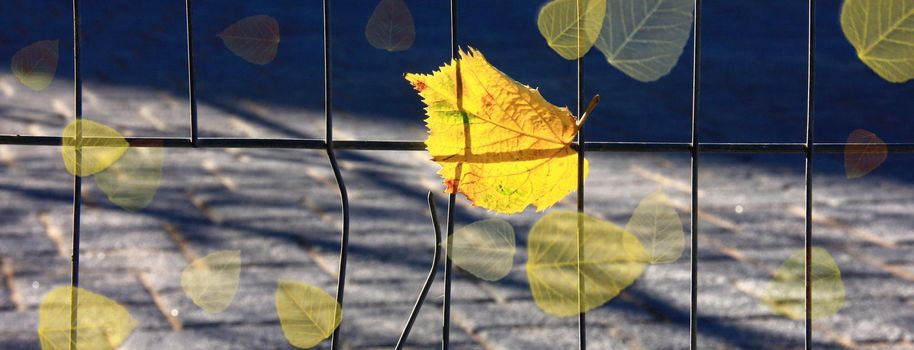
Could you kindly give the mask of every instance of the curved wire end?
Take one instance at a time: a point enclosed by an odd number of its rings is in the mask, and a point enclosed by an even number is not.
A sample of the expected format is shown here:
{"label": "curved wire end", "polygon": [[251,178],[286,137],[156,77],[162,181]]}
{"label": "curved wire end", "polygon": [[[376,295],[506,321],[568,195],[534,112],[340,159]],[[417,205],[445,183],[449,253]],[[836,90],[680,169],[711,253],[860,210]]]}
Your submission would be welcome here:
{"label": "curved wire end", "polygon": [[594,95],[581,117],[576,123],[576,129],[580,129],[585,121],[586,121],[601,99],[599,94]]}
{"label": "curved wire end", "polygon": [[435,235],[435,248],[433,257],[433,261],[428,276],[424,285],[411,312],[410,316],[401,334],[395,349],[399,350],[403,348],[420,310],[425,300],[436,275],[440,261],[441,241],[442,241],[441,232],[436,207],[434,201],[434,196],[433,192],[429,191],[427,198],[430,213]]}

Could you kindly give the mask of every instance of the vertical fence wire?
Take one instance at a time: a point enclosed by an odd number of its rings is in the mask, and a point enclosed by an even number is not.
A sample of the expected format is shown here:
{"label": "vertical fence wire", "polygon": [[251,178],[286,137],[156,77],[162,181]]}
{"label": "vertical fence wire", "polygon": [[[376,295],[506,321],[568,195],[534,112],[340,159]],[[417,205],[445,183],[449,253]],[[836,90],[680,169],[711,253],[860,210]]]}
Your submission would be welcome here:
{"label": "vertical fence wire", "polygon": [[[79,273],[80,263],[79,256],[80,248],[81,190],[82,185],[80,176],[82,155],[80,146],[82,134],[82,126],[77,124],[75,144],[75,156],[76,160],[73,191],[73,214],[71,258],[71,287],[69,345],[72,350],[77,349],[78,294],[76,289],[79,285]],[[76,120],[82,120],[82,95],[80,53],[81,42],[80,31],[80,23],[79,0],[72,0],[73,20],[73,41],[74,83],[74,116]]]}
{"label": "vertical fence wire", "polygon": [[[441,349],[446,350],[449,348],[451,308],[451,285],[453,272],[453,268],[450,254],[453,238],[452,239],[455,224],[456,198],[457,188],[460,184],[461,166],[458,165],[457,177],[454,182],[453,192],[448,195],[448,207],[446,229],[444,279],[444,298],[442,306],[442,314],[443,318],[442,327],[442,338]],[[457,0],[450,0],[450,13],[451,17],[450,28],[451,50],[452,59],[457,60],[459,56],[458,27],[457,23],[458,15]],[[455,81],[455,86],[458,102],[458,111],[461,107],[462,81],[459,61],[455,64],[456,68]],[[465,138],[469,138],[469,133],[465,131]]]}
{"label": "vertical fence wire", "polygon": [[[330,0],[323,0],[324,59],[325,101],[325,136],[326,150],[340,194],[342,222],[341,233],[337,291],[336,299],[342,309],[344,296],[348,255],[349,235],[349,207],[348,194],[335,154],[333,145],[332,90],[331,32]],[[333,331],[331,342],[331,349],[338,349],[340,343],[342,324]]]}
{"label": "vertical fence wire", "polygon": [[197,147],[198,135],[197,110],[195,75],[195,63],[193,53],[192,18],[192,0],[185,0],[186,22],[187,63],[188,71],[188,90],[190,121],[190,137],[192,146]]}
{"label": "vertical fence wire", "polygon": [[699,145],[699,126],[701,71],[701,42],[702,0],[694,0],[693,8],[694,18],[693,28],[694,32],[693,47],[693,62],[692,91],[691,132],[690,153],[691,165],[690,174],[691,188],[690,193],[691,201],[690,232],[691,230],[690,283],[690,349],[697,349],[698,310],[697,306],[698,296],[698,193]]}
{"label": "vertical fence wire", "polygon": [[812,341],[812,309],[811,262],[813,193],[812,192],[813,160],[815,89],[815,63],[816,55],[815,51],[816,39],[815,31],[816,21],[815,11],[816,7],[816,0],[808,0],[808,12],[807,87],[806,133],[805,164],[805,235],[804,239],[805,257],[804,275],[805,295],[805,302],[804,345],[806,350],[811,349]]}
{"label": "vertical fence wire", "polygon": [[[691,160],[691,258],[690,343],[691,349],[697,349],[698,243],[698,136],[701,71],[701,0],[694,0],[694,24],[691,129],[691,141],[689,145]],[[815,72],[815,0],[808,0],[808,59],[805,164],[805,311],[805,348],[810,350],[812,341],[811,307],[812,301],[811,277],[812,205],[812,190]],[[345,285],[349,234],[349,211],[348,194],[333,149],[331,35],[330,0],[323,0],[325,105],[326,149],[339,189],[342,209],[342,222],[337,300],[342,308]],[[75,289],[79,284],[79,267],[81,179],[77,174],[74,178],[71,271],[71,284],[74,288],[71,297],[71,348],[76,349],[77,312],[78,296]],[[186,16],[191,144],[196,147],[198,139],[197,113],[192,33],[191,0],[186,0]],[[81,46],[79,0],[73,0],[74,115],[76,120],[82,120],[82,92],[80,50]],[[450,258],[445,255],[445,276],[443,309],[442,349],[449,348],[452,266]],[[577,135],[578,157],[577,186],[577,209],[580,214],[584,211],[584,180],[583,176],[584,144],[583,126]],[[457,17],[457,0],[451,0],[451,51],[453,59],[459,57]],[[577,70],[576,95],[578,115],[583,112],[584,74],[583,59],[579,57],[576,61]],[[448,199],[446,250],[450,248],[454,225],[456,194],[451,192]],[[578,317],[579,339],[579,349],[586,349],[586,319],[583,311]],[[341,325],[334,332],[331,339],[331,349],[338,349]],[[81,156],[80,148],[76,147],[78,175]],[[77,130],[75,145],[79,145],[82,130]],[[578,240],[579,257],[582,245],[579,225]],[[579,293],[583,293],[584,286],[579,274]],[[461,80],[458,69],[457,84]]]}
{"label": "vertical fence wire", "polygon": [[450,193],[448,199],[447,226],[446,230],[445,249],[445,264],[444,271],[445,275],[444,280],[444,292],[442,308],[443,323],[442,326],[442,343],[441,349],[446,350],[449,348],[451,297],[451,285],[453,270],[452,262],[449,253],[452,246],[453,238],[455,212],[456,208],[456,193]]}
{"label": "vertical fence wire", "polygon": [[[578,330],[578,345],[580,350],[586,349],[586,314],[584,311],[584,295],[586,287],[581,269],[581,263],[580,259],[583,254],[583,240],[584,222],[583,218],[584,204],[584,161],[585,157],[584,140],[584,128],[582,124],[578,129],[577,138],[578,153],[576,178],[577,182],[577,218],[576,240],[577,258],[577,274]],[[576,101],[578,118],[584,118],[583,114],[584,108],[583,103],[584,83],[583,51],[582,53],[579,40],[577,49],[579,57],[576,60]],[[581,0],[576,1],[576,10],[578,14],[582,13],[581,4]],[[581,32],[581,22],[577,20],[576,25],[579,36]]]}

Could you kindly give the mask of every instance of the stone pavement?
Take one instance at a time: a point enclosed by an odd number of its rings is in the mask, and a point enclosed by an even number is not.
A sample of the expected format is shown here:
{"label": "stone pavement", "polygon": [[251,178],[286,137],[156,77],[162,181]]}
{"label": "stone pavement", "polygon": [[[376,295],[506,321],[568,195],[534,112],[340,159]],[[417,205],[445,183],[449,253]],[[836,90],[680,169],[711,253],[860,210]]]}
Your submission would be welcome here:
{"label": "stone pavement", "polygon": [[[123,349],[287,349],[272,303],[278,278],[295,279],[334,292],[337,278],[340,214],[339,193],[323,150],[243,149],[167,149],[163,183],[150,207],[129,213],[111,204],[90,178],[83,185],[80,285],[124,304],[140,324]],[[803,324],[775,315],[759,301],[773,270],[803,245],[803,158],[799,156],[702,156],[699,170],[699,349],[782,349],[803,347]],[[320,138],[324,136],[320,2],[295,0],[194,2],[200,132],[202,136]],[[841,155],[816,155],[814,244],[829,249],[842,271],[847,293],[845,308],[835,316],[814,322],[815,349],[914,349],[914,183],[909,173],[914,157],[893,154],[882,168],[862,179],[846,180],[841,173]],[[439,193],[440,216],[446,211],[439,178],[424,152],[358,151],[338,154],[351,201],[351,236],[342,332],[345,349],[390,349],[396,341],[431,263],[434,240],[424,197],[429,190]],[[805,3],[706,1],[702,140],[719,142],[802,141],[805,109]],[[83,1],[84,115],[132,136],[188,136],[183,1]],[[38,303],[54,286],[69,284],[73,186],[55,147],[0,146],[0,349],[37,349]],[[449,9],[444,1],[409,1],[417,24],[416,46],[395,56],[366,45],[363,28],[372,8],[365,0],[335,0],[333,30],[336,139],[420,140],[425,136],[420,101],[401,78],[404,72],[429,72],[449,58]],[[538,310],[530,295],[524,270],[527,231],[541,214],[529,211],[505,218],[516,228],[518,248],[514,269],[505,279],[492,284],[459,272],[454,279],[451,341],[454,349],[573,349],[577,341],[577,320],[551,317]],[[820,3],[818,141],[840,142],[853,128],[866,127],[893,142],[909,141],[910,84],[887,87],[858,62],[837,27],[837,2]],[[0,72],[0,134],[58,135],[73,114],[70,50],[65,44],[72,35],[69,2],[54,0],[0,0],[0,58],[36,40],[61,39],[58,79],[41,94],[23,88],[7,71]],[[588,343],[591,349],[688,349],[690,281],[688,249],[674,265],[652,266],[616,299],[588,314]],[[557,105],[574,104],[575,65],[554,55],[534,29],[537,7],[521,1],[465,0],[460,2],[461,44],[482,49],[495,65],[520,81],[536,86]],[[659,83],[639,84],[610,69],[597,54],[586,57],[587,86],[605,100],[587,126],[593,140],[688,140],[691,79],[689,52],[671,75]],[[672,198],[689,234],[689,156],[682,154],[587,154],[592,164],[585,197],[587,212],[624,225],[639,201],[660,186]],[[218,315],[205,314],[184,295],[179,272],[193,259],[225,248],[242,251],[241,286],[232,306]],[[215,34],[242,17],[264,13],[278,18],[283,34],[279,57],[268,66],[251,66],[226,51]],[[435,349],[440,341],[442,286],[440,272],[411,335],[408,349]],[[494,216],[460,200],[458,225]],[[573,209],[574,195],[556,207]]]}
{"label": "stone pavement", "polygon": [[[124,304],[140,324],[123,349],[288,349],[272,304],[278,278],[301,280],[333,293],[337,276],[340,215],[338,192],[324,151],[309,150],[237,149],[167,149],[163,183],[150,207],[129,213],[111,204],[90,178],[83,183],[81,285]],[[706,156],[702,157],[699,196],[699,349],[782,349],[803,347],[803,324],[774,315],[759,299],[774,269],[803,245],[803,159],[799,156]],[[827,172],[815,178],[814,244],[829,249],[841,269],[847,292],[846,306],[838,315],[814,322],[814,346],[818,349],[914,349],[914,219],[914,188],[910,183],[877,174],[851,181]],[[342,331],[345,349],[389,349],[394,344],[428,270],[434,242],[424,195],[442,186],[424,152],[341,151],[341,165],[351,201],[351,239]],[[69,283],[73,180],[65,171],[56,147],[0,145],[0,349],[37,349],[37,304],[52,287]],[[527,230],[542,214],[529,211],[507,218],[518,234],[518,254],[507,278],[492,284],[458,272],[453,291],[452,347],[456,349],[572,349],[576,343],[576,321],[542,314],[531,299],[524,269]],[[649,267],[641,278],[616,299],[588,314],[588,343],[592,349],[675,349],[688,347],[689,249],[674,264]],[[689,158],[682,154],[589,154],[592,169],[586,185],[586,211],[624,225],[639,201],[660,186],[672,198],[689,235]],[[96,111],[90,117],[131,135],[181,134],[186,121],[184,97],[165,92],[97,84],[86,88],[86,111]],[[239,100],[231,110],[201,103],[201,119],[223,136],[254,137],[322,137],[322,112]],[[60,78],[41,97],[19,88],[15,79],[8,74],[0,75],[2,132],[56,136],[72,113],[69,82]],[[205,314],[182,293],[179,272],[193,259],[224,248],[242,250],[242,284],[231,308],[217,315]],[[440,340],[442,286],[440,273],[411,335],[409,349],[434,349]],[[372,121],[368,116],[348,115],[340,119],[351,127],[338,133],[338,138],[421,138],[421,126]],[[494,216],[461,200],[458,209],[458,225]],[[820,155],[817,161],[826,167],[840,161],[840,155]],[[557,207],[573,209],[574,196],[570,196]],[[438,195],[440,215],[444,216],[444,195]]]}

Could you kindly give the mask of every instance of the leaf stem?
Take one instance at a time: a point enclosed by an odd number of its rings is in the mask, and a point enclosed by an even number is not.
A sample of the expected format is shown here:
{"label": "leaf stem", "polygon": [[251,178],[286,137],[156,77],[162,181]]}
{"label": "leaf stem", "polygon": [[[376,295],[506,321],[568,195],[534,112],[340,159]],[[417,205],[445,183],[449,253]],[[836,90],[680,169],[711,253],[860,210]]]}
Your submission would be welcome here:
{"label": "leaf stem", "polygon": [[592,99],[579,120],[576,121],[575,133],[581,128],[583,124],[588,118],[591,114],[591,112],[595,109],[596,105],[600,102],[600,95],[596,94]]}

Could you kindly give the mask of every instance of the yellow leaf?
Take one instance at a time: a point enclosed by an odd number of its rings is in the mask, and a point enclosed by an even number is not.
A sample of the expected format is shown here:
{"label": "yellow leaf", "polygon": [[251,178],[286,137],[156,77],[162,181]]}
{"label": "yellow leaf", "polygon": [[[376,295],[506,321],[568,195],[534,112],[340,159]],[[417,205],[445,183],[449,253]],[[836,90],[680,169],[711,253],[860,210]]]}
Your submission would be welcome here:
{"label": "yellow leaf", "polygon": [[227,48],[241,58],[253,64],[260,65],[265,65],[273,61],[277,54],[280,38],[279,23],[273,18],[266,15],[257,15],[242,19],[231,25],[218,35],[223,41]]}
{"label": "yellow leaf", "polygon": [[55,76],[59,57],[59,40],[46,40],[36,42],[17,51],[12,58],[11,63],[11,70],[18,80],[24,85],[30,89],[37,91],[43,90],[49,86]]}
{"label": "yellow leaf", "polygon": [[389,51],[403,51],[409,49],[415,41],[415,27],[412,15],[404,0],[382,0],[377,6],[368,21],[365,31],[365,35],[368,41],[373,47]]}
{"label": "yellow leaf", "polygon": [[90,176],[106,169],[117,161],[127,151],[129,144],[120,133],[109,127],[99,123],[87,120],[74,120],[67,125],[63,131],[61,152],[67,171],[71,174],[78,176]]}
{"label": "yellow leaf", "polygon": [[663,192],[658,189],[640,202],[624,230],[636,236],[646,252],[647,263],[654,264],[663,264],[675,262],[681,255],[685,246],[685,241],[682,222],[678,214],[670,204],[669,200]]}
{"label": "yellow leaf", "polygon": [[[45,350],[60,349],[70,349],[73,344],[73,349],[114,349],[121,345],[129,336],[136,326],[137,322],[123,306],[108,298],[81,288],[75,288],[67,286],[54,288],[42,300],[39,310],[39,321],[38,332],[41,348]],[[76,341],[71,343],[71,331],[75,329],[71,326],[72,297],[77,297],[76,320]]]}
{"label": "yellow leaf", "polygon": [[[493,67],[478,50],[471,49],[470,52],[461,52],[460,57],[431,74],[406,74],[406,78],[418,91],[427,107],[426,123],[430,133],[425,143],[434,161],[443,167],[438,172],[442,177],[449,193],[458,190],[477,206],[502,213],[520,212],[532,203],[540,212],[551,206],[577,188],[577,153],[570,145],[578,129],[574,118],[567,108],[559,108],[549,103],[535,90],[520,84]],[[583,170],[586,177],[588,167],[585,159]],[[463,89],[457,93],[457,80]]]}
{"label": "yellow leaf", "polygon": [[849,136],[844,151],[844,165],[847,178],[852,179],[862,177],[876,169],[886,160],[888,153],[888,149],[883,140],[873,133],[863,129],[855,129]]}
{"label": "yellow leaf", "polygon": [[183,289],[193,302],[208,313],[218,313],[223,311],[232,303],[239,286],[241,258],[240,251],[221,251],[210,254],[191,263],[183,271],[181,277],[181,284]]}
{"label": "yellow leaf", "polygon": [[[528,240],[527,274],[532,294],[537,305],[546,313],[561,317],[573,316],[597,308],[612,299],[637,279],[645,268],[646,254],[637,238],[612,223],[584,214],[562,211],[554,211],[541,218],[531,229]],[[578,223],[582,224],[580,254],[578,243]],[[583,283],[583,294],[578,285],[579,275]],[[578,302],[579,294],[581,298],[580,308]]]}
{"label": "yellow leaf", "polygon": [[[794,320],[805,320],[805,250],[801,249],[784,262],[774,273],[773,279],[769,284],[762,301],[775,312],[781,315]],[[840,270],[832,257],[827,250],[814,246],[811,251],[811,286],[812,290],[811,313],[812,319],[820,319],[834,315],[843,307],[845,299],[845,290]]]}
{"label": "yellow leaf", "polygon": [[116,162],[104,171],[99,173],[95,177],[96,184],[107,196],[111,201],[122,208],[129,210],[138,210],[147,206],[152,200],[160,184],[164,159],[164,151],[159,146],[152,147],[132,147]]}
{"label": "yellow leaf", "polygon": [[561,56],[566,59],[573,60],[581,57],[589,51],[599,36],[606,12],[607,0],[555,0],[545,5],[540,11],[537,22],[539,30],[549,46]]}
{"label": "yellow leaf", "polygon": [[291,345],[300,348],[309,348],[313,347],[332,334],[339,325],[342,319],[342,313],[340,305],[335,299],[319,288],[303,283],[285,280],[280,280],[275,299],[277,312],[284,335]]}
{"label": "yellow leaf", "polygon": [[606,7],[607,11],[602,31],[595,45],[604,55],[610,64],[632,78],[642,82],[655,81],[669,73],[678,61],[688,40],[691,28],[693,0],[609,0]]}
{"label": "yellow leaf", "polygon": [[858,57],[868,66],[882,78],[892,83],[902,83],[914,78],[914,1],[906,0],[846,0],[843,5],[841,17],[841,26],[846,37],[855,49]]}
{"label": "yellow leaf", "polygon": [[454,264],[466,271],[482,279],[490,281],[496,281],[507,275],[513,266],[514,256],[516,251],[515,234],[513,228],[507,221],[495,218],[476,222],[463,227],[452,235],[451,250],[447,252]]}

